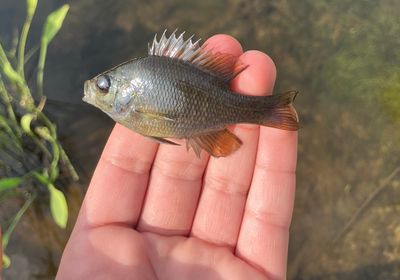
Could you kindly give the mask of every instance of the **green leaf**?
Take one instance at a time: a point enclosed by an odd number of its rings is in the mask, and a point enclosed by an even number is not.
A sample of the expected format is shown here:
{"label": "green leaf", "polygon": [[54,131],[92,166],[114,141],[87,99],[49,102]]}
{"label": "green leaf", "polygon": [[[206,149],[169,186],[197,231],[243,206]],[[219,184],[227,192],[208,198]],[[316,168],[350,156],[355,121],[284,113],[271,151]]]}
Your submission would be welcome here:
{"label": "green leaf", "polygon": [[31,130],[30,125],[32,121],[35,117],[33,114],[25,114],[21,119],[20,124],[21,122],[21,126],[24,132],[31,135],[33,134]]}
{"label": "green leaf", "polygon": [[50,179],[46,174],[42,174],[38,172],[34,171],[32,171],[32,174],[35,178],[37,180],[42,184],[47,186],[47,185],[51,184],[51,180]]}
{"label": "green leaf", "polygon": [[62,228],[66,228],[67,223],[68,219],[68,208],[66,199],[63,193],[59,190],[52,184],[49,184],[48,187],[50,194],[50,205],[51,213],[56,224]]}
{"label": "green leaf", "polygon": [[49,44],[61,28],[66,15],[69,9],[69,5],[66,4],[61,7],[53,12],[48,16],[44,25],[42,37],[42,43],[47,44]]}
{"label": "green leaf", "polygon": [[35,128],[35,132],[42,138],[50,142],[54,142],[54,138],[52,137],[48,128],[44,126],[40,126]]}
{"label": "green leaf", "polygon": [[3,254],[2,258],[2,262],[3,268],[7,268],[10,267],[11,263],[11,261],[9,257],[5,254]]}
{"label": "green leaf", "polygon": [[18,186],[23,182],[23,178],[19,177],[9,177],[11,178],[6,178],[0,179],[0,191],[3,191],[14,188]]}
{"label": "green leaf", "polygon": [[53,12],[48,16],[44,25],[42,37],[41,39],[40,50],[38,65],[37,80],[38,95],[41,96],[43,95],[43,74],[44,70],[47,51],[47,46],[58,32],[62,25],[66,15],[69,9],[69,5],[66,4],[57,10]]}

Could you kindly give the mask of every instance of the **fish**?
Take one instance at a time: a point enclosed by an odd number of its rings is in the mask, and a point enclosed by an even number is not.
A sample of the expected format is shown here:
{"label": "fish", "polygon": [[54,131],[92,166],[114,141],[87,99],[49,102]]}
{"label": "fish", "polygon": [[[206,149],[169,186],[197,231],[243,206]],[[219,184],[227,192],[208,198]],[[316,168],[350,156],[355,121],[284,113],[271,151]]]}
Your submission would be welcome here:
{"label": "fish", "polygon": [[191,147],[198,158],[202,150],[214,157],[226,157],[240,148],[242,141],[227,126],[240,123],[254,124],[292,131],[299,130],[299,120],[293,102],[298,92],[292,91],[266,96],[250,96],[233,92],[228,83],[248,67],[231,54],[214,51],[205,44],[200,44],[200,40],[193,41],[194,35],[184,40],[184,31],[178,36],[175,29],[168,37],[165,30],[159,40],[156,34],[148,49],[148,56],[131,59],[84,82],[84,101],[100,109],[120,124],[142,135],[164,144],[179,145],[174,139],[185,139],[188,151]]}

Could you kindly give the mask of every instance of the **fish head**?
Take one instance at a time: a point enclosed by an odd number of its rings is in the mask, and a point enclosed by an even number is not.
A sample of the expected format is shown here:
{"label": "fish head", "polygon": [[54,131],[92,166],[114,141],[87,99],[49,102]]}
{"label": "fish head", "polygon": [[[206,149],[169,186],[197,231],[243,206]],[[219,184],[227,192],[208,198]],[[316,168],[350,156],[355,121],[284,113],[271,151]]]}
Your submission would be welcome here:
{"label": "fish head", "polygon": [[[133,100],[138,91],[137,81],[130,76],[126,74],[125,67],[118,67],[103,73],[89,80],[85,81],[84,86],[84,94],[83,101],[84,101],[100,109],[116,121],[121,121],[129,115],[130,109],[134,110],[133,105]],[[129,76],[130,79],[126,77]]]}
{"label": "fish head", "polygon": [[106,113],[110,115],[112,113],[115,96],[116,89],[112,73],[104,73],[84,82],[84,94],[83,101],[84,101],[100,109]]}

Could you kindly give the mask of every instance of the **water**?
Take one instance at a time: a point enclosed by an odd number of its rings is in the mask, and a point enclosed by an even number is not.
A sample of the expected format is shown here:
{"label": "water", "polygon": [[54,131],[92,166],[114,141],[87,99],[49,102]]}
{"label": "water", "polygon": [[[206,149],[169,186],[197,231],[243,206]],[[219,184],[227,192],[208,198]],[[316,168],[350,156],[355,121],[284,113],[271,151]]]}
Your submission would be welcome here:
{"label": "water", "polygon": [[[11,279],[53,279],[61,253],[75,219],[88,182],[113,123],[104,116],[81,102],[83,81],[101,71],[133,57],[145,55],[147,44],[155,33],[167,28],[172,30],[178,27],[204,39],[216,33],[227,33],[237,37],[245,49],[259,49],[269,54],[275,61],[278,69],[277,92],[296,87],[301,93],[295,102],[303,124],[299,136],[298,182],[289,253],[288,279],[398,279],[400,274],[400,174],[385,180],[399,165],[400,81],[400,24],[398,20],[400,2],[395,0],[381,1],[297,1],[293,0],[271,1],[256,0],[186,1],[181,0],[161,1],[111,1],[77,0],[71,2],[71,9],[61,32],[50,46],[45,75],[45,93],[53,100],[48,109],[58,123],[64,144],[82,176],[80,183],[67,188],[71,219],[67,232],[58,229],[49,217],[46,205],[35,205],[19,224],[8,249],[14,265],[4,273]],[[0,37],[3,42],[9,42],[14,27],[20,27],[24,17],[23,1],[2,0],[0,11]],[[37,16],[32,27],[32,42],[39,37],[43,17],[65,1],[40,1]],[[383,189],[360,213],[344,235],[333,242],[360,206],[380,185]],[[4,216],[11,215],[19,205],[20,201],[9,201],[1,207]]]}

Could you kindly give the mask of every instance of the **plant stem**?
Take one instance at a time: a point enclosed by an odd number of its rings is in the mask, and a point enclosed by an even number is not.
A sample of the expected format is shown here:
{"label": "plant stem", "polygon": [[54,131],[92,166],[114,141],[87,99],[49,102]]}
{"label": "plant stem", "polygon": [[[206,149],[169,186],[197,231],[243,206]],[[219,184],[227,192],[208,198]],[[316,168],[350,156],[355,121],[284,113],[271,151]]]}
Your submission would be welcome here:
{"label": "plant stem", "polygon": [[34,105],[34,101],[31,94],[30,90],[27,85],[25,80],[19,73],[15,71],[8,59],[6,54],[0,42],[0,67],[4,74],[8,79],[11,82],[17,86],[21,93],[21,97],[20,104],[25,108],[32,108]]}
{"label": "plant stem", "polygon": [[8,60],[5,52],[0,42],[0,66],[3,67],[3,66]]}
{"label": "plant stem", "polygon": [[39,44],[37,44],[29,50],[27,52],[25,56],[25,60],[24,63],[27,63],[32,57],[39,49]]}
{"label": "plant stem", "polygon": [[49,128],[51,135],[58,147],[60,151],[60,155],[71,176],[73,179],[75,181],[79,180],[79,176],[77,173],[70,160],[61,144],[59,142],[57,138],[56,126],[51,122],[43,112],[38,112],[38,116],[40,120],[44,122],[45,125]]}
{"label": "plant stem", "polygon": [[47,51],[47,44],[43,43],[41,45],[40,51],[38,64],[37,83],[37,93],[39,97],[42,97],[43,95],[43,75],[46,57]]}
{"label": "plant stem", "polygon": [[0,96],[5,104],[8,115],[11,120],[16,123],[17,122],[16,117],[14,111],[12,107],[11,100],[10,96],[6,89],[4,84],[1,78],[0,79]]}
{"label": "plant stem", "polygon": [[22,29],[20,38],[19,42],[18,55],[18,59],[17,70],[21,77],[25,79],[24,73],[24,69],[25,59],[24,60],[26,42],[31,23],[32,22],[33,14],[28,13],[27,11],[27,16]]}
{"label": "plant stem", "polygon": [[33,194],[24,204],[21,208],[17,213],[13,219],[10,225],[4,233],[2,239],[2,245],[3,251],[5,251],[9,241],[9,239],[16,226],[22,217],[23,215],[30,206],[36,197],[36,194]]}
{"label": "plant stem", "polygon": [[78,181],[79,180],[79,176],[77,172],[72,164],[63,147],[59,143],[60,154],[61,152],[61,158],[63,161],[69,172],[71,176],[74,181]]}
{"label": "plant stem", "polygon": [[10,126],[7,119],[1,115],[0,116],[0,127],[2,127],[7,135],[12,138],[12,143],[15,144],[18,151],[23,152],[21,140],[22,132],[19,128],[18,125],[18,123],[14,123],[12,124],[14,129]]}
{"label": "plant stem", "polygon": [[0,66],[2,69],[6,77],[12,82],[16,84],[22,84],[25,82],[24,81],[20,75],[12,68],[10,61],[9,61],[5,52],[0,42]]}
{"label": "plant stem", "polygon": [[32,135],[34,136],[31,136],[33,141],[35,142],[35,143],[46,156],[50,158],[52,157],[52,155],[45,145],[41,142],[42,141],[35,136],[37,135]]}
{"label": "plant stem", "polygon": [[355,212],[350,219],[343,228],[336,236],[333,241],[333,243],[335,243],[339,241],[349,230],[354,224],[362,213],[370,204],[389,184],[400,172],[400,167],[397,167],[388,176],[384,178],[380,185],[376,188],[370,194],[363,202],[360,206]]}

